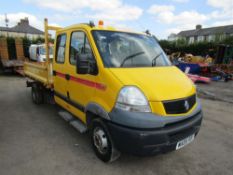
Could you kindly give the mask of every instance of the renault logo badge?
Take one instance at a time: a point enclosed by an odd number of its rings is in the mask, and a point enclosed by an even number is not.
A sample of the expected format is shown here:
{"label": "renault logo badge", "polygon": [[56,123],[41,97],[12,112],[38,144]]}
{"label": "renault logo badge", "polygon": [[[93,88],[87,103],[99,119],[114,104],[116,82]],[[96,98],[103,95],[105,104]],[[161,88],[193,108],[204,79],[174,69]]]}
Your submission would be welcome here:
{"label": "renault logo badge", "polygon": [[188,110],[189,108],[189,104],[187,100],[185,100],[184,105],[185,109]]}

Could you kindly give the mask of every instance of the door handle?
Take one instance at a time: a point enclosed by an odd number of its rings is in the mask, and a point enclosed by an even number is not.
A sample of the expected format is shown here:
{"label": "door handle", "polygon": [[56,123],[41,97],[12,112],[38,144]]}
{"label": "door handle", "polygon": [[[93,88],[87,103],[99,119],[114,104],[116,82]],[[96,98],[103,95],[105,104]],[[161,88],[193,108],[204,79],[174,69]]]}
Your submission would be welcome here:
{"label": "door handle", "polygon": [[53,70],[53,76],[56,76],[56,72],[57,71]]}
{"label": "door handle", "polygon": [[70,80],[70,75],[69,74],[65,74],[65,76],[66,80]]}

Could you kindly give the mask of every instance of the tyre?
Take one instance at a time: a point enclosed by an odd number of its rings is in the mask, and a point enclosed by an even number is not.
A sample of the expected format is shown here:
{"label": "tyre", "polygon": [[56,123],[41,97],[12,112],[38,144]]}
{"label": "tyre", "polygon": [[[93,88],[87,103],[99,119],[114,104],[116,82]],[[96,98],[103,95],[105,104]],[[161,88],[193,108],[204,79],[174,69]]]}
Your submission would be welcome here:
{"label": "tyre", "polygon": [[115,160],[120,157],[120,152],[114,147],[114,143],[113,142],[106,126],[102,120],[100,119],[94,119],[92,122],[91,137],[93,149],[97,157],[104,162],[111,162]]}
{"label": "tyre", "polygon": [[33,84],[32,89],[31,87],[31,91],[32,101],[36,104],[42,104],[43,102],[43,93],[42,88],[41,90],[37,84]]}
{"label": "tyre", "polygon": [[4,68],[0,59],[0,75],[4,73]]}

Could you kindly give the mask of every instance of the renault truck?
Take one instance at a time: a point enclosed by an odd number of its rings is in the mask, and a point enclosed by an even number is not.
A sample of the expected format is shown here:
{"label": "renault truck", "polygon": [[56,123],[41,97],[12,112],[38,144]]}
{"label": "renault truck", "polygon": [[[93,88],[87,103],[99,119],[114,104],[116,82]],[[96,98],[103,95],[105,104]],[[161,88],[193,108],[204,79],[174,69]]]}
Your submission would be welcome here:
{"label": "renault truck", "polygon": [[[173,66],[155,38],[149,33],[129,31],[117,29],[112,27],[104,26],[103,21],[96,25],[93,22],[78,24],[63,28],[55,27],[48,25],[47,19],[45,19],[45,30],[46,60],[42,65],[35,62],[25,62],[24,67],[24,74],[28,77],[27,86],[31,88],[32,101],[38,105],[43,103],[45,99],[43,93],[48,90],[54,99],[55,103],[60,106],[63,110],[59,112],[63,118],[82,133],[88,133],[91,139],[91,144],[96,155],[99,159],[105,162],[110,162],[115,160],[119,157],[121,153],[125,153],[142,156],[154,155],[168,152],[180,149],[192,142],[196,137],[199,131],[203,117],[201,105],[196,93],[196,88],[192,81],[181,71],[177,67]],[[53,60],[49,60],[48,30],[56,30]]]}

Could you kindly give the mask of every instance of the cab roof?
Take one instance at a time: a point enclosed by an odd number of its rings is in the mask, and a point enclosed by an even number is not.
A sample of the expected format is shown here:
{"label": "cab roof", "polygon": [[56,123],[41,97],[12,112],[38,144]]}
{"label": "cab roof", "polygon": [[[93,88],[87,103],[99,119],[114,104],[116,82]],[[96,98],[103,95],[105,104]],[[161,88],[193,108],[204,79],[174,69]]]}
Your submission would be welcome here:
{"label": "cab roof", "polygon": [[108,31],[123,32],[130,33],[141,34],[146,35],[146,33],[142,32],[137,32],[132,30],[120,29],[115,28],[111,26],[106,26],[102,25],[104,26],[95,25],[93,26],[89,23],[79,23],[81,24],[76,24],[62,28],[58,30],[59,33],[65,31],[74,29],[79,28],[86,29],[84,30],[90,31],[97,30]]}

